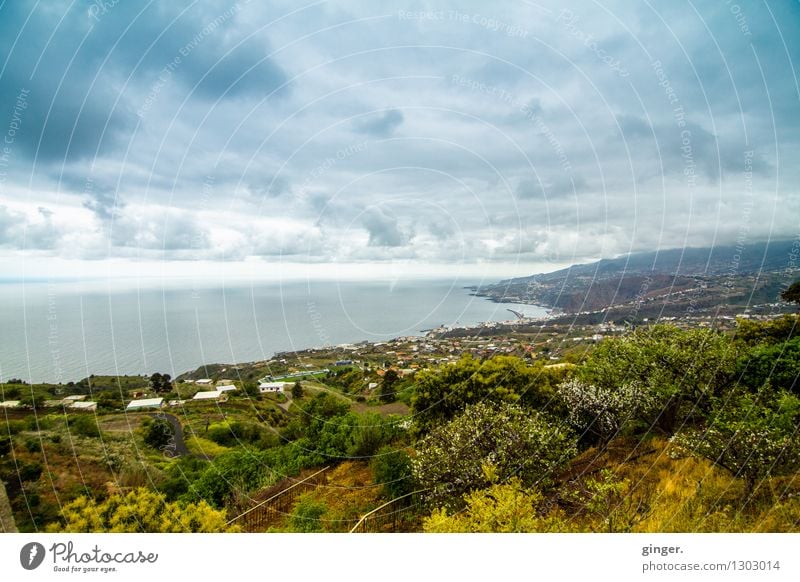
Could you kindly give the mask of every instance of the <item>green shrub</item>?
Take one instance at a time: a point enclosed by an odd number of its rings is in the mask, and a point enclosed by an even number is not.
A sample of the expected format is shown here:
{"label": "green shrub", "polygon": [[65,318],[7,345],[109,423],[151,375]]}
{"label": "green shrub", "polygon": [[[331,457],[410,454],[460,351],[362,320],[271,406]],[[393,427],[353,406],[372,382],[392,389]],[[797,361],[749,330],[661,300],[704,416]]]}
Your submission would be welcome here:
{"label": "green shrub", "polygon": [[170,422],[163,418],[157,418],[153,419],[149,418],[143,422],[142,428],[144,435],[144,442],[150,446],[157,450],[163,450],[172,442],[174,442],[175,432]]}
{"label": "green shrub", "polygon": [[28,482],[36,481],[40,478],[43,469],[40,463],[36,462],[28,462],[22,461],[17,466],[17,475],[21,481],[30,481]]}
{"label": "green shrub", "polygon": [[77,414],[69,417],[68,424],[71,431],[80,436],[93,438],[101,435],[100,429],[94,416],[89,414]]}
{"label": "green shrub", "polygon": [[529,365],[519,358],[510,356],[498,356],[482,361],[464,355],[458,362],[447,364],[436,369],[419,371],[415,376],[416,386],[411,402],[414,415],[414,433],[423,434],[458,415],[469,405],[481,402],[496,402],[517,403],[531,408],[545,409],[554,414],[553,372],[544,369],[544,364],[540,362]]}
{"label": "green shrub", "polygon": [[27,451],[33,453],[37,452],[41,450],[41,445],[38,439],[32,438],[26,438],[24,441],[24,446]]}
{"label": "green shrub", "polygon": [[189,501],[204,500],[216,507],[222,507],[228,502],[239,494],[245,494],[275,482],[279,475],[273,468],[269,458],[265,452],[246,449],[236,449],[218,456],[212,463],[207,466],[199,478],[190,486],[187,494],[184,498]]}
{"label": "green shrub", "polygon": [[249,423],[234,421],[232,422],[213,423],[204,437],[220,445],[228,447],[233,447],[243,445],[250,445],[262,449],[269,448],[275,446],[279,443],[277,436],[271,433],[264,428],[254,423]]}
{"label": "green shrub", "polygon": [[25,422],[21,420],[8,420],[2,425],[6,428],[0,428],[0,434],[6,434],[12,436],[19,433],[24,430],[25,430],[26,426]]}
{"label": "green shrub", "polygon": [[381,494],[390,500],[412,492],[414,488],[414,484],[410,458],[404,450],[386,446],[378,451],[371,462],[374,484],[382,486]]}
{"label": "green shrub", "polygon": [[324,502],[316,500],[309,495],[301,496],[299,501],[295,506],[290,517],[290,526],[292,531],[302,533],[320,532],[323,531],[322,517],[327,513],[328,507]]}
{"label": "green shrub", "polygon": [[763,344],[756,346],[738,362],[738,374],[742,382],[750,388],[757,390],[768,381],[773,388],[777,390],[781,389],[791,391],[797,394],[800,393],[800,338],[795,338],[787,342],[769,345]]}
{"label": "green shrub", "polygon": [[196,481],[209,465],[209,462],[192,456],[186,456],[180,458],[165,471],[165,479],[159,484],[159,491],[166,496],[167,501],[174,501],[188,492],[191,484]]}
{"label": "green shrub", "polygon": [[41,416],[32,415],[25,417],[24,421],[26,426],[26,430],[33,431],[44,430],[48,430],[52,428],[54,424],[53,418],[46,416]]}
{"label": "green shrub", "polygon": [[3,387],[3,391],[2,395],[4,400],[15,400],[21,398],[21,392],[18,386],[11,386],[5,385]]}

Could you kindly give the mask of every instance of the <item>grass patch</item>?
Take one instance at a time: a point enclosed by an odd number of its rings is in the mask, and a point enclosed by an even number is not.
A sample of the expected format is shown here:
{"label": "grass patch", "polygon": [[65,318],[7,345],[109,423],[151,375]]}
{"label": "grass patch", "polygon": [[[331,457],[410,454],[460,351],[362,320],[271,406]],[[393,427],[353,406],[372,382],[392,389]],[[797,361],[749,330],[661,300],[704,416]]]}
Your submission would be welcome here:
{"label": "grass patch", "polygon": [[208,439],[198,436],[192,436],[185,439],[186,445],[190,453],[197,456],[214,457],[218,456],[230,450],[229,448],[220,445]]}

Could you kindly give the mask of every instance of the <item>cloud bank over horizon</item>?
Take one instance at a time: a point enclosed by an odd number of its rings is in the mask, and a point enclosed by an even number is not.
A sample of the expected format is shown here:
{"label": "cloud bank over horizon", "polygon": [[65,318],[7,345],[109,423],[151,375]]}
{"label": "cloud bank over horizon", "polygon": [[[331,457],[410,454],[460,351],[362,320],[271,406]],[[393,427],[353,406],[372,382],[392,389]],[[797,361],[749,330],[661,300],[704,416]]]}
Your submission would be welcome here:
{"label": "cloud bank over horizon", "polygon": [[798,237],[800,158],[800,4],[779,2],[745,3],[515,2],[408,2],[394,9],[363,1],[309,3],[205,1],[146,4],[96,1],[6,2],[0,8],[0,141],[0,263],[5,273],[119,272],[127,263],[152,272],[171,264],[184,274],[219,263],[258,272],[259,265],[291,264],[335,274],[330,265],[349,265],[347,272],[412,274],[524,274],[629,252]]}

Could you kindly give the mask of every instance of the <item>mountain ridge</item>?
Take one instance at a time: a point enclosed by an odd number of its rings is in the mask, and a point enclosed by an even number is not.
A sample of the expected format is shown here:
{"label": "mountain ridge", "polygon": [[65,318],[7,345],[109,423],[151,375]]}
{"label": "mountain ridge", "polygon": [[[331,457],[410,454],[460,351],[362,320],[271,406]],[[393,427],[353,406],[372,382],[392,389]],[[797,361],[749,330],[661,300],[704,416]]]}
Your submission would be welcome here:
{"label": "mountain ridge", "polygon": [[700,308],[739,307],[778,302],[780,290],[788,284],[792,272],[796,271],[800,254],[800,240],[779,240],[710,247],[696,247],[627,254],[621,257],[574,265],[554,272],[514,278],[474,289],[476,295],[499,301],[537,304],[565,313],[593,312],[614,309],[624,314],[640,314],[644,305],[647,312],[672,313]]}
{"label": "mountain ridge", "polygon": [[770,271],[787,268],[794,257],[795,263],[800,256],[800,240],[789,240],[761,241],[744,245],[720,245],[713,247],[689,247],[630,253],[615,258],[599,260],[587,263],[580,263],[549,273],[542,273],[502,280],[495,285],[522,282],[537,279],[541,281],[554,280],[570,274],[583,276],[593,272],[606,273],[625,267],[626,272],[640,274],[645,272],[691,276],[714,275],[729,274],[732,266],[738,274],[749,274],[759,270]]}

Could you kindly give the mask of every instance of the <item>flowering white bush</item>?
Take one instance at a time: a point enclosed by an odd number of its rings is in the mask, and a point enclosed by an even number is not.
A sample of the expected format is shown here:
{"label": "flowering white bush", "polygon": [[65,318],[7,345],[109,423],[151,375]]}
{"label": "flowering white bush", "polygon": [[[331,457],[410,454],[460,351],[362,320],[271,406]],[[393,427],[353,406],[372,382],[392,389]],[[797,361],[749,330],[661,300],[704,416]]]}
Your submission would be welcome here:
{"label": "flowering white bush", "polygon": [[519,477],[524,485],[547,485],[559,468],[577,452],[575,435],[566,427],[551,423],[541,413],[506,403],[478,403],[469,406],[458,416],[446,423],[438,426],[417,443],[415,456],[412,460],[412,471],[419,484],[426,489],[426,499],[439,506],[452,507],[462,505],[464,493],[490,486],[493,481],[504,481],[513,476]]}
{"label": "flowering white bush", "polygon": [[601,442],[606,442],[618,433],[628,421],[634,419],[639,412],[652,410],[658,406],[658,398],[635,382],[624,384],[616,388],[599,387],[576,379],[570,379],[559,386],[558,393],[567,410],[569,424],[582,433],[595,435]]}
{"label": "flowering white bush", "polygon": [[642,386],[641,394],[652,395],[659,400],[655,408],[640,408],[637,414],[641,420],[669,434],[684,422],[689,414],[707,413],[711,398],[722,394],[736,384],[736,360],[738,353],[736,344],[727,335],[708,329],[683,330],[670,325],[657,325],[640,329],[626,336],[603,340],[578,371],[579,377],[587,383],[607,390],[607,395],[623,386]]}
{"label": "flowering white bush", "polygon": [[776,475],[790,474],[800,469],[800,399],[787,392],[773,393],[767,385],[758,395],[744,394],[724,401],[717,400],[706,428],[691,428],[675,435],[671,440],[676,446],[672,456],[688,453],[706,458],[735,475],[745,480],[748,490],[752,490],[760,479]]}

